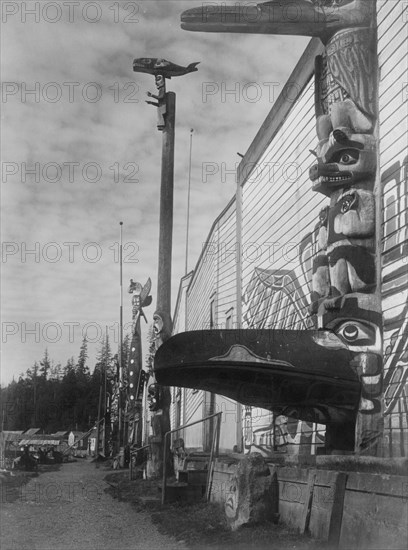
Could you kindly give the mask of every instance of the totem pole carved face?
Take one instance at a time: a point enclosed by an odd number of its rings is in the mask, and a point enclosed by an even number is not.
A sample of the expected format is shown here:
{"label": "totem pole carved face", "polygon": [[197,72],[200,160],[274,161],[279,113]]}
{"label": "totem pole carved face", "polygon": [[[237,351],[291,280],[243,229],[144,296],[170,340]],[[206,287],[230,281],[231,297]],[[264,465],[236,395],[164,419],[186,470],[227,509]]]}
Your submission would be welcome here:
{"label": "totem pole carved face", "polygon": [[344,6],[348,4],[352,4],[356,1],[354,0],[308,0],[310,3],[319,8],[339,8]]}
{"label": "totem pole carved face", "polygon": [[157,383],[153,382],[148,387],[148,391],[147,396],[148,406],[150,411],[156,411],[160,409],[160,388]]}
{"label": "totem pole carved face", "polygon": [[318,161],[310,170],[310,178],[313,183],[313,190],[329,196],[338,189],[350,187],[359,184],[365,184],[366,188],[373,189],[376,172],[377,147],[376,139],[370,135],[352,133],[346,128],[333,130],[327,138],[320,140],[316,153]]}
{"label": "totem pole carved face", "polygon": [[[356,293],[346,296],[343,300],[341,311],[341,316],[326,315],[326,325],[330,326],[339,339],[347,345],[348,349],[354,353],[354,357],[351,366],[356,369],[361,381],[362,391],[359,408],[360,414],[367,417],[375,415],[381,417],[381,400],[383,379],[382,366],[382,339],[381,328],[382,318],[379,312],[380,306],[375,296]],[[360,445],[362,450],[377,440],[382,434],[371,426],[363,429]]]}
{"label": "totem pole carved face", "polygon": [[165,87],[165,79],[163,75],[156,75],[155,78],[155,83],[157,88],[160,89],[164,87]]}
{"label": "totem pole carved face", "polygon": [[133,311],[133,318],[135,319],[139,313],[143,316],[143,312],[142,308],[150,305],[152,301],[152,297],[149,295],[151,287],[151,282],[150,277],[144,286],[140,283],[132,280],[131,278],[128,292],[133,295],[132,301]]}
{"label": "totem pole carved face", "polygon": [[140,295],[134,295],[132,299],[132,303],[133,307],[136,311],[140,311],[141,307],[141,302]]}
{"label": "totem pole carved face", "polygon": [[354,3],[355,0],[309,0],[311,3],[318,7],[341,7],[348,4]]}
{"label": "totem pole carved face", "polygon": [[226,497],[225,508],[225,513],[229,521],[230,520],[235,520],[238,512],[238,480],[236,475],[231,480],[227,493]]}
{"label": "totem pole carved face", "polygon": [[164,312],[160,311],[156,311],[153,316],[153,329],[155,340],[156,350],[171,336],[172,329],[172,325],[170,315]]}

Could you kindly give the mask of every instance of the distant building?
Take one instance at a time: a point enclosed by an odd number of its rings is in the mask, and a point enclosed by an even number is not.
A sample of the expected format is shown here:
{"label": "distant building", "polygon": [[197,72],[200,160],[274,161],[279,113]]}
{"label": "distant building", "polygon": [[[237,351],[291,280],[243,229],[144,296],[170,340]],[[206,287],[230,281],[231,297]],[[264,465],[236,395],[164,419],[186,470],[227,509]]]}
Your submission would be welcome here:
{"label": "distant building", "polygon": [[88,451],[88,444],[89,434],[86,432],[74,431],[70,431],[68,437],[68,446],[72,448],[72,454],[75,456],[85,456]]}
{"label": "distant building", "polygon": [[42,430],[39,428],[31,428],[26,430],[22,433],[26,436],[29,437],[36,434],[40,432]]}
{"label": "distant building", "polygon": [[56,438],[66,440],[68,440],[68,436],[69,432],[68,430],[61,430],[63,431],[58,431],[53,434]]}
{"label": "distant building", "polygon": [[20,447],[19,443],[23,436],[23,431],[2,431],[0,434],[0,469],[10,469],[13,461],[17,457]]}
{"label": "distant building", "polygon": [[90,433],[88,437],[87,446],[87,451],[88,455],[96,456],[96,443],[98,432],[97,428],[95,426]]}

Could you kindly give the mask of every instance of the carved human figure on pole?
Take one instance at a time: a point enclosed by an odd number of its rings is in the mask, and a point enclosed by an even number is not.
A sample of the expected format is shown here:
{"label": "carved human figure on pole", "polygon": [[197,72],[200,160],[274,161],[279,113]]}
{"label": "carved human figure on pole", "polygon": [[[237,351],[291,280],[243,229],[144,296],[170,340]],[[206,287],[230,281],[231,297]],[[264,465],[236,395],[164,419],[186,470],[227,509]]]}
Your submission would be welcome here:
{"label": "carved human figure on pole", "polygon": [[157,102],[147,101],[145,102],[149,104],[157,107],[157,111],[158,117],[157,126],[158,130],[163,131],[165,127],[166,121],[167,106],[166,103],[166,84],[165,79],[163,75],[156,75],[155,80],[158,91],[157,95],[147,92],[148,97],[152,97],[152,98],[157,100]]}
{"label": "carved human figure on pole", "polygon": [[[156,350],[168,339],[170,338],[172,330],[172,325],[170,316],[166,312],[160,311],[156,311],[153,316],[153,335]],[[167,387],[163,387],[157,384],[153,374],[149,384],[148,393],[148,397],[149,407],[151,411],[157,411],[161,410],[170,404],[171,396],[170,391]]]}
{"label": "carved human figure on pole", "polygon": [[189,73],[197,71],[197,66],[199,62],[192,63],[185,67],[173,63],[164,59],[154,58],[138,58],[134,60],[133,67],[133,71],[154,75],[156,87],[158,91],[157,94],[147,92],[148,97],[154,98],[158,102],[146,101],[149,104],[158,108],[158,119],[157,126],[158,130],[163,131],[166,125],[167,104],[166,83],[166,79],[170,79],[177,76],[182,76]]}

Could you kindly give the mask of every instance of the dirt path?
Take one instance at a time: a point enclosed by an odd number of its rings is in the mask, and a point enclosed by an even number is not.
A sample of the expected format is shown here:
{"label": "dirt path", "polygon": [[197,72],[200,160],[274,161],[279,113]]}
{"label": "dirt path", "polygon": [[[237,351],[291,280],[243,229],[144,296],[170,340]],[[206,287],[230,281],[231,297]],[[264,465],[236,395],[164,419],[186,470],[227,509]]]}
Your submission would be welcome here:
{"label": "dirt path", "polygon": [[160,534],[147,513],[136,513],[130,503],[115,500],[103,490],[109,486],[102,480],[108,472],[104,466],[96,467],[95,463],[82,460],[74,463],[63,464],[59,471],[43,469],[38,477],[34,477],[24,486],[20,486],[17,493],[3,484],[0,517],[1,536],[0,545],[3,550],[118,550],[179,549],[184,547],[171,537]]}

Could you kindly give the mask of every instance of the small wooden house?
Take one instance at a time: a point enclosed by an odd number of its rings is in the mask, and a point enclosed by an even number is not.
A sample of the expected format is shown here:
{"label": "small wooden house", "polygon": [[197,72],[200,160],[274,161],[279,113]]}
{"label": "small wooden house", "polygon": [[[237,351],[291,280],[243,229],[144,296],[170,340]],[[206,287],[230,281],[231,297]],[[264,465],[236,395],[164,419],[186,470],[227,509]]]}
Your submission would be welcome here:
{"label": "small wooden house", "polygon": [[68,446],[72,448],[72,452],[73,456],[79,456],[83,457],[87,455],[88,451],[88,443],[89,435],[87,432],[75,431],[70,431],[68,437]]}

